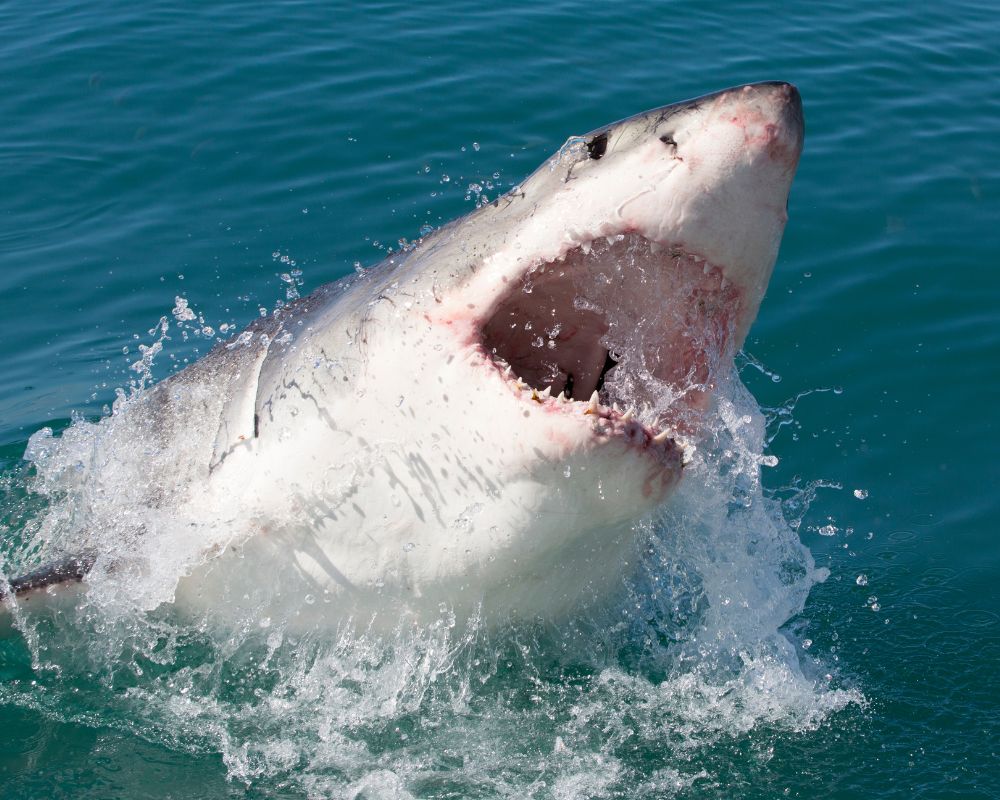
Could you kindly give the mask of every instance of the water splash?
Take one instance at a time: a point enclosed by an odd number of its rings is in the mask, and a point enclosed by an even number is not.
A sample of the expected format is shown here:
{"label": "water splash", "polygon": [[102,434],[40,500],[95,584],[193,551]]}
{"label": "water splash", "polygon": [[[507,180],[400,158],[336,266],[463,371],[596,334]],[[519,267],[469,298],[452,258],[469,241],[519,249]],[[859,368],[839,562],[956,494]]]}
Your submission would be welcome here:
{"label": "water splash", "polygon": [[179,576],[206,556],[203,535],[185,540],[182,518],[165,518],[142,497],[144,482],[127,478],[177,462],[188,440],[179,436],[175,447],[153,452],[124,405],[142,402],[142,392],[123,393],[112,417],[99,424],[78,419],[58,438],[46,430],[32,437],[26,455],[36,472],[15,479],[23,514],[5,514],[3,572],[62,551],[81,530],[91,531],[87,545],[113,557],[98,564],[87,594],[46,611],[19,608],[14,621],[25,647],[23,676],[0,686],[0,701],[30,706],[61,720],[124,730],[186,753],[219,753],[233,782],[309,796],[366,797],[504,796],[509,797],[668,797],[717,785],[712,756],[719,749],[809,733],[847,706],[865,704],[862,694],[823,675],[822,654],[801,662],[786,624],[802,611],[811,586],[825,577],[795,532],[819,482],[769,496],[760,481],[768,419],[735,376],[717,394],[709,428],[677,494],[651,518],[639,523],[640,559],[616,596],[592,605],[558,626],[528,622],[497,627],[479,618],[458,621],[445,609],[433,624],[376,634],[355,619],[328,636],[295,633],[282,620],[259,616],[221,634],[205,619],[182,617],[167,603]]}

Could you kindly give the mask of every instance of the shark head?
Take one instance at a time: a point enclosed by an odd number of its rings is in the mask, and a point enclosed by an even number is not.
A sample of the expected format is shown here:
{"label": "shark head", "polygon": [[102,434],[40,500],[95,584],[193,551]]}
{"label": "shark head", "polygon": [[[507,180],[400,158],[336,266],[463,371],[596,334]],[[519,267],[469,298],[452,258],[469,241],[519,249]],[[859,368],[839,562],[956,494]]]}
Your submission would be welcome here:
{"label": "shark head", "polygon": [[[332,591],[411,605],[470,595],[530,614],[552,612],[620,575],[617,568],[635,520],[663,501],[677,482],[714,387],[727,376],[766,290],[785,223],[787,198],[802,146],[803,124],[799,92],[789,84],[763,82],[656,109],[571,139],[512,192],[441,229],[336,295],[322,310],[283,323],[293,343],[266,358],[257,390],[253,474],[235,465],[228,492],[269,496],[281,485],[283,515],[310,520],[281,541],[304,575]],[[268,530],[288,531],[277,521]]]}
{"label": "shark head", "polygon": [[600,406],[638,405],[670,412],[678,424],[686,406],[700,407],[744,340],[766,289],[787,217],[787,197],[802,147],[803,125],[799,92],[789,84],[769,83],[742,87],[648,112],[570,140],[510,197],[499,201],[499,212],[515,217],[491,253],[472,265],[463,284],[448,293],[434,317],[461,330],[462,345],[477,344],[492,362],[529,390],[589,403],[595,391]]}

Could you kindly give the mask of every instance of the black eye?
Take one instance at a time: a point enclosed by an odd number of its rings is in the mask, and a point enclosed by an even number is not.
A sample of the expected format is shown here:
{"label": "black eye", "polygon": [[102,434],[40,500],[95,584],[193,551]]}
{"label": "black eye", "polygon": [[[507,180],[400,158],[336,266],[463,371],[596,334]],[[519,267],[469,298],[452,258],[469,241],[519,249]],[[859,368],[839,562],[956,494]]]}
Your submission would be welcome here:
{"label": "black eye", "polygon": [[601,133],[596,136],[586,144],[589,154],[591,159],[600,159],[605,153],[607,149],[608,137],[608,133]]}
{"label": "black eye", "polygon": [[676,142],[671,134],[666,134],[659,137],[661,142],[668,146],[673,147],[677,146]]}

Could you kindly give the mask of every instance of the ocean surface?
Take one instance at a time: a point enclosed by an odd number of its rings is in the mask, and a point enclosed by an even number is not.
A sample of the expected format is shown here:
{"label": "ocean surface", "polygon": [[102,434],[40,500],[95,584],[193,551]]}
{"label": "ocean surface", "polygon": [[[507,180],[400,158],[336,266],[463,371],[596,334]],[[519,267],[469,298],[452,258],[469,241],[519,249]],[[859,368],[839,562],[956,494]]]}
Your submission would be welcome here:
{"label": "ocean surface", "polygon": [[[0,3],[0,570],[9,573],[60,499],[39,495],[35,466],[22,460],[31,435],[45,427],[85,434],[139,376],[132,368],[164,317],[171,327],[151,371],[159,379],[207,351],[217,337],[412,240],[507,190],[571,136],[648,108],[753,80],[791,80],[803,94],[807,134],[778,266],[739,365],[744,404],[759,430],[741,445],[763,467],[746,507],[711,517],[733,499],[690,485],[655,523],[644,576],[673,586],[673,607],[647,608],[638,578],[635,607],[654,621],[592,632],[593,647],[568,654],[558,631],[522,629],[475,637],[437,627],[388,641],[358,637],[303,642],[286,635],[227,642],[163,617],[6,626],[0,637],[0,798],[1000,798],[1000,434],[1000,9],[995,2],[802,4],[795,9],[760,3],[395,3]],[[178,320],[178,297],[195,315]]]}

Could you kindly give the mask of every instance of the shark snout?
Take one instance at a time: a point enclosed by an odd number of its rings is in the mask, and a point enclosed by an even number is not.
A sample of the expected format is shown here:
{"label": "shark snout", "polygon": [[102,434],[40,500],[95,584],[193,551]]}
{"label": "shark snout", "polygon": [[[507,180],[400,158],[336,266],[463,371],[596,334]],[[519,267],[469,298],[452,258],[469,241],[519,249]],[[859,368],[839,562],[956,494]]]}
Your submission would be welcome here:
{"label": "shark snout", "polygon": [[772,159],[794,169],[801,153],[804,136],[804,121],[801,98],[797,88],[791,84],[783,81],[751,84],[723,93],[718,100],[721,115],[742,128],[747,149],[751,152],[763,152]]}
{"label": "shark snout", "polygon": [[794,138],[800,151],[804,137],[804,119],[801,96],[796,86],[788,83],[778,83],[779,106],[784,129]]}

